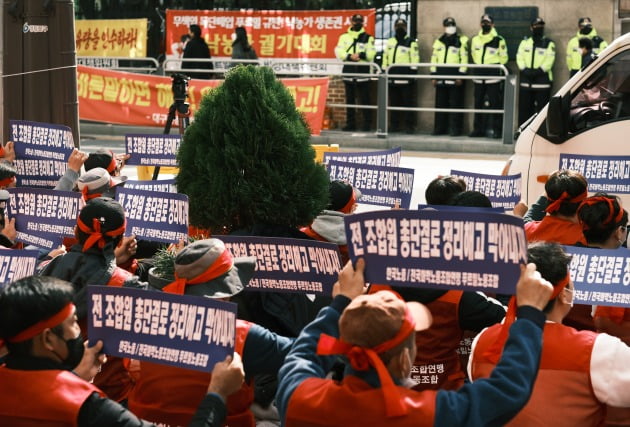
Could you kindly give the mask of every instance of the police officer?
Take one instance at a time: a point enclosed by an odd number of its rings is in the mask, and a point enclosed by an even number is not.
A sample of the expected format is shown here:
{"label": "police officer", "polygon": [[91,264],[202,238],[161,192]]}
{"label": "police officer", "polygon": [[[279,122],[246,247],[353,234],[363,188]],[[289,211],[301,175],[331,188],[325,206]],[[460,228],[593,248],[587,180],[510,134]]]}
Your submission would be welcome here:
{"label": "police officer", "polygon": [[[473,37],[471,43],[471,54],[474,64],[506,64],[508,60],[507,46],[504,38],[497,33],[492,16],[485,14],[481,17],[481,29],[478,34]],[[502,80],[498,79],[474,79],[474,109],[502,109]],[[497,138],[501,137],[502,120],[500,114],[485,114],[475,113],[473,131],[469,136],[474,137],[487,136]],[[478,75],[501,75],[502,71],[494,69],[485,69],[475,68],[472,73]]]}
{"label": "police officer", "polygon": [[[455,20],[451,16],[443,20],[444,34],[434,41],[431,59],[431,64],[468,64],[468,37],[458,34]],[[454,75],[453,79],[433,79],[432,83],[436,89],[435,108],[463,108],[464,92],[464,80],[456,78],[467,73],[467,67],[434,67],[430,70],[431,74],[444,75]],[[450,133],[451,136],[458,136],[462,133],[463,113],[451,113],[435,112],[433,135]]]}
{"label": "police officer", "polygon": [[[394,24],[395,37],[388,39],[383,58],[382,67],[384,69],[394,64],[407,64],[420,62],[419,52],[417,40],[413,39],[407,35],[407,22],[403,19],[397,19]],[[415,80],[411,79],[396,78],[392,78],[388,80],[389,86],[389,91],[390,105],[400,107],[412,107],[413,101],[415,97]],[[400,120],[404,115],[405,121],[405,131],[408,133],[413,133],[414,127],[413,119],[414,115],[412,111],[392,111],[391,116],[391,131],[396,132],[401,130],[400,125]],[[417,71],[417,67],[404,66],[395,66],[390,68],[389,73],[394,75],[407,74],[415,74]]]}
{"label": "police officer", "polygon": [[[359,14],[354,14],[351,19],[351,27],[344,33],[339,38],[335,51],[336,57],[341,60],[347,62],[367,63],[372,62],[376,54],[376,50],[374,44],[374,37],[368,34],[363,27],[364,20],[363,16]],[[370,88],[369,84],[370,80],[368,76],[364,77],[349,76],[343,78],[345,86],[346,100],[346,104],[355,104],[370,105],[370,100],[369,92]],[[346,114],[346,126],[342,129],[345,131],[351,131],[356,130],[355,112],[355,108],[351,107],[347,107]],[[343,68],[342,73],[370,73],[370,66],[355,66],[346,64]],[[363,115],[363,130],[369,131],[372,127],[371,111],[368,109],[362,109]],[[359,102],[354,102],[358,98]]]}
{"label": "police officer", "polygon": [[545,23],[542,18],[538,17],[531,22],[531,37],[525,39],[520,42],[516,59],[520,74],[519,103],[519,113],[518,120],[519,126],[535,113],[539,111],[550,99],[551,83],[553,79],[552,69],[555,61],[555,43],[544,35]]}
{"label": "police officer", "polygon": [[592,52],[596,55],[608,45],[608,44],[603,38],[598,35],[596,30],[593,27],[591,19],[587,17],[583,17],[578,20],[578,27],[579,29],[575,37],[569,40],[567,47],[567,55],[566,59],[570,74],[571,77],[581,69],[582,61],[582,52],[579,46],[579,39],[585,37],[592,39],[593,45]]}

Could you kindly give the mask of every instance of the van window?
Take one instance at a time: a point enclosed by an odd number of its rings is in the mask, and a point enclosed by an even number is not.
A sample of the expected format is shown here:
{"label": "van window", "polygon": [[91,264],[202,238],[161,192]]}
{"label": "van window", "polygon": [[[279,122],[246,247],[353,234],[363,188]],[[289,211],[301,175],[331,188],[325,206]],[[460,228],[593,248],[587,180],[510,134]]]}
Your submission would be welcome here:
{"label": "van window", "polygon": [[630,51],[626,51],[615,56],[608,62],[600,67],[582,86],[573,96],[570,107],[569,126],[569,133],[576,133],[615,120],[626,119],[630,118]]}

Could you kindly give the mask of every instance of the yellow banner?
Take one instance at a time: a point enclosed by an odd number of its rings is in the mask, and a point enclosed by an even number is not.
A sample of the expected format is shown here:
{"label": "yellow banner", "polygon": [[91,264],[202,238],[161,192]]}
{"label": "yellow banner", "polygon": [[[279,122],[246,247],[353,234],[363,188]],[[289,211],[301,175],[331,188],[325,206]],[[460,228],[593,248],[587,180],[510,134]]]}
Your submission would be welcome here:
{"label": "yellow banner", "polygon": [[148,21],[145,17],[141,19],[101,20],[75,20],[75,32],[77,56],[120,57],[139,58],[146,57],[146,49]]}

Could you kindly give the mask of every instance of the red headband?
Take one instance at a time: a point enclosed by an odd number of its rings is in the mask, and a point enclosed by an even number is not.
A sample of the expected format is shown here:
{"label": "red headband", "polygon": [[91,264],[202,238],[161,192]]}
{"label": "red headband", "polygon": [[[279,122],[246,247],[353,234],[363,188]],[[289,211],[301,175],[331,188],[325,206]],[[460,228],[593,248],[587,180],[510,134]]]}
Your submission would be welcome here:
{"label": "red headband", "polygon": [[[508,336],[510,327],[515,322],[517,308],[515,296],[512,296],[509,302],[505,318],[500,331],[495,342],[488,348],[484,354],[490,361],[496,364],[502,354],[503,348]],[[568,271],[564,278],[554,285],[554,289],[549,299],[550,302],[557,297],[560,293],[570,282],[570,275]]]}
{"label": "red headband", "polygon": [[11,177],[10,177],[0,180],[0,187],[7,187],[11,184],[17,179],[15,178],[17,177],[13,176]]}
{"label": "red headband", "polygon": [[233,266],[233,258],[231,252],[226,248],[223,253],[210,265],[208,269],[203,272],[199,275],[190,279],[182,278],[175,273],[175,280],[163,288],[164,292],[172,293],[176,294],[183,295],[185,290],[186,285],[192,285],[205,283],[222,275],[229,271]]}
{"label": "red headband", "polygon": [[564,203],[577,203],[583,201],[588,195],[587,189],[584,192],[578,195],[571,199],[570,196],[565,190],[558,199],[552,201],[547,207],[545,211],[550,214],[560,209],[561,205]]}
{"label": "red headband", "polygon": [[61,310],[51,317],[38,322],[12,337],[7,339],[8,342],[13,343],[22,342],[32,338],[44,331],[45,329],[54,327],[60,324],[67,318],[74,313],[75,307],[73,303],[69,303],[61,309]]}
{"label": "red headband", "polygon": [[115,172],[117,165],[115,154],[110,150],[109,152],[111,156],[111,160],[109,165],[107,166],[106,170],[111,174]]}
{"label": "red headband", "polygon": [[352,206],[356,203],[356,194],[354,189],[352,189],[351,196],[349,200],[339,211],[347,214],[351,213]]}
{"label": "red headband", "polygon": [[120,235],[125,232],[126,224],[126,218],[122,225],[122,226],[116,229],[108,231],[104,233],[101,232],[101,222],[96,218],[92,218],[93,227],[91,230],[79,217],[77,220],[77,224],[80,230],[90,235],[84,244],[82,251],[85,252],[96,243],[101,250],[105,245],[104,235],[112,237]]}
{"label": "red headband", "polygon": [[[612,223],[613,220],[615,225],[622,221],[624,210],[619,206],[619,211],[613,219],[614,212],[614,203],[613,203],[615,199],[603,196],[593,196],[583,201],[578,208],[578,213],[585,206],[591,206],[598,203],[607,203],[609,211],[609,214],[605,221],[603,221],[601,225],[606,226]],[[582,226],[585,231],[589,229],[588,225],[582,222]]]}
{"label": "red headband", "polygon": [[[81,191],[81,192],[83,196],[83,200],[87,202],[89,200],[102,196],[102,193],[95,193],[89,194],[89,190],[86,184]],[[114,186],[114,181],[110,178],[109,185],[110,188]]]}
{"label": "red headband", "polygon": [[361,371],[368,370],[370,365],[375,368],[377,372],[381,386],[386,407],[386,412],[388,417],[395,417],[407,414],[407,409],[403,402],[392,379],[383,362],[378,355],[391,349],[402,343],[415,329],[415,322],[409,310],[406,308],[406,313],[401,327],[398,332],[393,338],[378,345],[372,348],[366,348],[351,344],[344,341],[326,334],[321,334],[319,340],[317,350],[317,355],[332,355],[343,354],[347,356],[351,365],[356,370]]}

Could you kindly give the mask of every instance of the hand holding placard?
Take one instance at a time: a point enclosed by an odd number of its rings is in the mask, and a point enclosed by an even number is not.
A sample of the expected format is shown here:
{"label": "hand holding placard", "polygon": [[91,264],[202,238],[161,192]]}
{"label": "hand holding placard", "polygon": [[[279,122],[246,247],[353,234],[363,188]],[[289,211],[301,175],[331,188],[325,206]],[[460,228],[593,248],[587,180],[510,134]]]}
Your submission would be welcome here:
{"label": "hand holding placard", "polygon": [[221,396],[224,402],[227,401],[228,396],[234,393],[240,389],[244,381],[244,370],[241,358],[239,354],[235,352],[232,356],[228,355],[224,361],[218,362],[215,365],[212,371],[211,381],[207,390],[208,393],[215,393]]}

